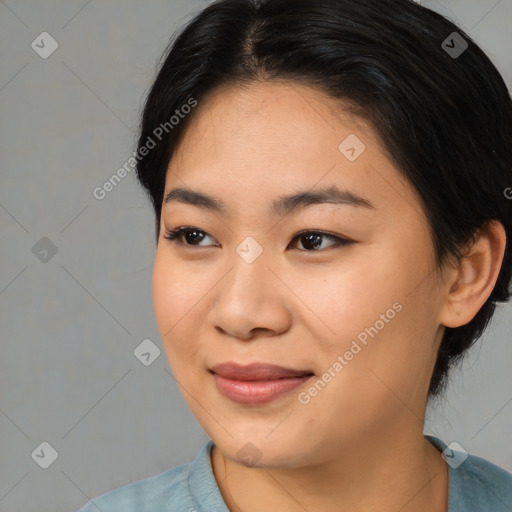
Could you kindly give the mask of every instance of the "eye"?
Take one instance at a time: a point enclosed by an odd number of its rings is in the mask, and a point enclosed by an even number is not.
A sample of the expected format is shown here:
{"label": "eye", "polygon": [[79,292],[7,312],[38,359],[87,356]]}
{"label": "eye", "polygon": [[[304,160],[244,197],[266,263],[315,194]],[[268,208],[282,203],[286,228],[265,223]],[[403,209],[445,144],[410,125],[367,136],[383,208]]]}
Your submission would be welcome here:
{"label": "eye", "polygon": [[[330,240],[334,243],[327,247],[335,247],[346,246],[354,243],[354,241],[320,231],[304,231],[295,236],[292,242],[296,240],[300,240],[302,245],[307,252],[318,252],[318,248],[322,245],[321,239],[326,239]],[[313,251],[309,250],[309,248],[313,248]]]}
{"label": "eye", "polygon": [[[335,247],[346,246],[355,243],[354,241],[320,231],[303,231],[295,236],[289,246],[292,246],[295,240],[300,241],[303,249],[298,249],[307,252],[319,252],[319,249],[326,249],[322,245],[322,239],[329,240],[334,243],[327,247]],[[199,245],[208,237],[213,238],[204,231],[194,227],[181,227],[170,231],[166,231],[164,238],[176,244],[192,247],[208,247],[212,244]],[[216,242],[213,246],[220,246]]]}
{"label": "eye", "polygon": [[[179,245],[186,245],[203,247],[200,245],[196,245],[195,242],[202,242],[204,238],[210,236],[205,232],[197,228],[191,227],[181,227],[170,231],[166,231],[164,238],[170,241]],[[187,243],[183,243],[183,236],[184,236]]]}

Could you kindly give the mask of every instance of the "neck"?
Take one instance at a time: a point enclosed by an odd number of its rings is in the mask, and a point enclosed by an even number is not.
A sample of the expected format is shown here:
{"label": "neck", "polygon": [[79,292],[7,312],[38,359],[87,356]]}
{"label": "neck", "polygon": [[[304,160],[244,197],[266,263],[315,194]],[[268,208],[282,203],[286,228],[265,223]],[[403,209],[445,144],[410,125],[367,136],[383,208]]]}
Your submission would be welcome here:
{"label": "neck", "polygon": [[235,512],[251,512],[278,508],[283,512],[297,512],[307,510],[321,510],[325,512],[344,510],[371,512],[447,512],[448,484],[448,469],[438,450],[424,438],[421,430],[415,429],[409,436],[402,430],[385,436],[381,430],[374,438],[367,436],[358,442],[341,442],[336,446],[329,446],[322,463],[291,468],[275,467],[247,467],[225,457],[215,445],[212,454],[212,466],[219,488],[230,511]]}

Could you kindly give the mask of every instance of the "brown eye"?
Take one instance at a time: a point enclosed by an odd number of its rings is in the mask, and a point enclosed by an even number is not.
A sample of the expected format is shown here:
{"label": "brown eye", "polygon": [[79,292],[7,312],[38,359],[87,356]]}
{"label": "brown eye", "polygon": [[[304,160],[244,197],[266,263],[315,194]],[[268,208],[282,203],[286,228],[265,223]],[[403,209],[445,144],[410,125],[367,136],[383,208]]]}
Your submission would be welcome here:
{"label": "brown eye", "polygon": [[[293,241],[299,241],[303,248],[298,250],[305,252],[319,252],[327,248],[346,246],[354,243],[354,241],[350,240],[331,234],[319,231],[303,231],[294,237],[291,244],[293,246]],[[164,238],[174,243],[188,247],[208,247],[212,245],[217,246],[220,244],[200,245],[206,237],[214,238],[204,231],[194,227],[181,227],[170,231],[166,231]],[[326,247],[322,246],[324,240],[330,240],[332,243]]]}
{"label": "brown eye", "polygon": [[[204,247],[206,246],[197,245],[201,242],[207,237],[213,238],[205,232],[197,228],[191,227],[181,227],[176,229],[165,233],[164,238],[172,242],[177,244],[182,245],[193,247]],[[182,240],[185,239],[185,242]]]}
{"label": "brown eye", "polygon": [[340,237],[319,231],[308,231],[297,234],[292,241],[299,240],[304,248],[299,250],[305,250],[309,252],[317,252],[325,247],[322,248],[322,240],[327,239],[333,241],[334,243],[327,247],[336,247],[349,245],[355,242]]}

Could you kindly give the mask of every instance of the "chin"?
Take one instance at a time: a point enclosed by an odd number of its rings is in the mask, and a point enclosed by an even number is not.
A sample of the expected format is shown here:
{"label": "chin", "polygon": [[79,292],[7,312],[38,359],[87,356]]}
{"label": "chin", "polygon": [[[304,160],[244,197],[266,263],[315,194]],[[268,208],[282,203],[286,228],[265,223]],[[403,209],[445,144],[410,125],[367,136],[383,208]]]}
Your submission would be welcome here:
{"label": "chin", "polygon": [[259,468],[298,468],[308,464],[310,454],[305,450],[300,450],[304,443],[294,442],[288,434],[284,437],[275,434],[260,436],[252,436],[247,431],[245,434],[234,438],[229,437],[219,442],[213,441],[226,457],[236,463],[246,467]]}

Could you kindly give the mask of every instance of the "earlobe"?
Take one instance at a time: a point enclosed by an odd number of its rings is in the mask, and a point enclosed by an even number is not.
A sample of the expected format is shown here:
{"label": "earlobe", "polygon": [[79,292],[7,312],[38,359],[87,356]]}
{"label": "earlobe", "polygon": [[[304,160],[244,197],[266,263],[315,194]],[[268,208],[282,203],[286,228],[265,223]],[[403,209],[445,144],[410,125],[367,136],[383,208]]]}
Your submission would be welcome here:
{"label": "earlobe", "polygon": [[447,290],[444,304],[441,310],[439,321],[441,325],[453,328],[459,327],[470,322],[478,312],[491,294],[499,275],[506,247],[506,234],[503,226],[498,220],[492,220],[478,230],[477,234],[468,245],[465,255],[457,267],[451,271],[451,278],[447,284]]}

